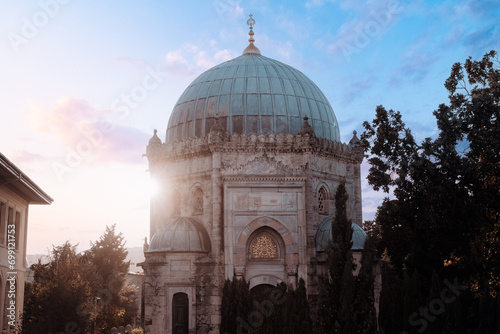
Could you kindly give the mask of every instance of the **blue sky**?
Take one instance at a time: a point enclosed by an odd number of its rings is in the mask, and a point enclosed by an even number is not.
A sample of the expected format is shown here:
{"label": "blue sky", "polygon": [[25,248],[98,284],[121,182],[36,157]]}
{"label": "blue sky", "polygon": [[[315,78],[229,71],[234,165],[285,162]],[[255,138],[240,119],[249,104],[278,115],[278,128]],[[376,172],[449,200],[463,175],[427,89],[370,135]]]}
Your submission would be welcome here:
{"label": "blue sky", "polygon": [[[350,141],[353,129],[362,132],[362,121],[373,119],[376,105],[401,111],[403,118],[419,139],[435,135],[436,127],[432,112],[448,98],[443,85],[454,62],[462,62],[469,56],[476,58],[493,49],[500,50],[500,3],[496,1],[347,1],[307,0],[301,1],[229,0],[177,1],[92,1],[62,0],[14,1],[3,0],[0,18],[0,150],[56,200],[51,206],[35,206],[30,209],[30,223],[28,235],[28,253],[46,253],[47,249],[68,240],[85,249],[104,232],[105,225],[117,224],[117,229],[124,233],[128,246],[140,246],[149,231],[149,199],[147,161],[142,155],[155,128],[164,136],[170,113],[177,99],[192,80],[212,66],[240,55],[248,43],[248,15],[252,13],[256,22],[254,27],[256,44],[264,55],[296,67],[314,81],[329,99],[339,122],[342,141]],[[363,219],[371,219],[384,194],[376,194],[363,182]],[[368,167],[365,163],[363,171],[365,177]]]}

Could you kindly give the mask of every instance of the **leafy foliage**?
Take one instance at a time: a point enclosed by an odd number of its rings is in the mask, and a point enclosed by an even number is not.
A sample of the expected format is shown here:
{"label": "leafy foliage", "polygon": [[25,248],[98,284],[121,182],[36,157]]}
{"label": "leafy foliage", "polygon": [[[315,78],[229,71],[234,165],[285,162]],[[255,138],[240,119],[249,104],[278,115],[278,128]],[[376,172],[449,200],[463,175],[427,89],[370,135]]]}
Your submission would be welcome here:
{"label": "leafy foliage", "polygon": [[97,294],[100,298],[98,312],[96,318],[96,330],[103,332],[108,332],[113,327],[117,327],[134,321],[138,311],[135,301],[135,296],[136,290],[132,287],[125,287],[125,276],[129,270],[130,261],[126,262],[127,251],[125,247],[125,243],[122,233],[115,233],[116,225],[115,224],[110,227],[106,226],[106,230],[99,240],[93,243],[90,250],[85,254],[89,261],[96,267],[97,271],[100,276],[103,283],[101,290],[97,291]]}
{"label": "leafy foliage", "polygon": [[[427,303],[437,299],[443,288],[441,283],[447,276],[468,283],[469,292],[461,295],[456,302],[446,306],[446,315],[432,321],[428,328],[429,332],[461,332],[460,327],[473,328],[489,326],[495,322],[485,318],[480,324],[465,315],[475,313],[477,299],[485,300],[484,304],[495,305],[486,296],[500,293],[500,180],[500,129],[498,125],[500,110],[500,65],[495,51],[491,51],[478,61],[467,59],[464,64],[455,63],[444,86],[449,91],[449,103],[440,105],[434,114],[439,132],[435,139],[427,138],[418,145],[409,128],[405,125],[399,112],[378,105],[373,123],[364,122],[365,131],[361,139],[371,165],[368,180],[375,190],[393,194],[392,199],[386,198],[378,210],[375,220],[382,235],[377,245],[379,250],[386,250],[402,281],[385,287],[381,299],[380,323],[386,333],[395,333],[399,330],[407,330],[408,316],[419,307],[423,307],[422,297],[427,297]],[[421,283],[422,295],[412,297],[407,285],[417,277]],[[398,322],[398,308],[403,309],[403,323]],[[493,291],[480,289],[485,286],[491,287]],[[393,299],[392,307],[387,300]],[[415,303],[415,297],[422,304]]]}
{"label": "leafy foliage", "polygon": [[346,206],[348,198],[344,182],[338,186],[335,196],[336,214],[332,224],[332,233],[333,239],[325,250],[327,255],[328,277],[323,277],[320,281],[320,297],[316,329],[318,333],[375,333],[376,329],[373,288],[374,281],[373,272],[373,265],[374,257],[373,238],[366,244],[367,248],[363,255],[359,276],[354,277],[353,272],[355,266],[351,250],[352,246],[352,236],[353,232],[350,221],[348,220]]}
{"label": "leafy foliage", "polygon": [[312,324],[304,279],[299,279],[298,285],[296,289],[281,282],[276,287],[261,285],[259,289],[250,291],[248,282],[234,278],[232,281],[226,280],[223,290],[223,296],[221,310],[222,321],[221,322],[220,333],[245,333],[268,334],[306,334],[312,331]]}
{"label": "leafy foliage", "polygon": [[281,322],[275,323],[274,331],[269,333],[276,333],[276,327],[282,328],[281,333],[306,334],[311,332],[313,326],[307,297],[305,283],[303,279],[301,278],[296,289],[291,286],[288,287],[285,296],[285,301],[281,313],[282,313]]}
{"label": "leafy foliage", "polygon": [[223,292],[221,308],[221,320],[220,333],[224,334],[227,333],[238,333],[238,326],[242,327],[242,322],[246,322],[252,307],[252,300],[250,296],[249,283],[244,279],[238,280],[234,275],[233,280],[226,280],[223,288]]}
{"label": "leafy foliage", "polygon": [[366,334],[376,333],[377,326],[377,322],[375,306],[374,283],[375,278],[373,270],[376,250],[375,248],[376,234],[368,234],[368,238],[366,239],[362,256],[360,270],[355,279],[354,317],[355,333]]}
{"label": "leafy foliage", "polygon": [[104,235],[92,245],[91,249],[82,255],[75,252],[76,247],[66,242],[63,246],[54,247],[50,257],[50,262],[46,264],[39,263],[32,266],[34,273],[34,282],[26,291],[22,333],[40,333],[79,332],[88,332],[96,330],[100,332],[108,332],[113,327],[133,322],[137,313],[137,309],[135,301],[135,289],[125,286],[125,275],[128,271],[129,263],[125,261],[127,253],[122,235],[115,232],[115,225],[106,228]]}
{"label": "leafy foliage", "polygon": [[67,242],[61,246],[54,247],[50,256],[50,262],[46,264],[36,263],[31,268],[34,272],[34,283],[26,290],[22,332],[26,334],[35,333],[56,333],[81,330],[82,332],[90,329],[95,318],[94,305],[95,292],[101,284],[100,278],[96,271],[94,266],[86,262],[75,251],[76,247]]}
{"label": "leafy foliage", "polygon": [[[497,278],[499,273],[498,260],[500,256],[498,244],[499,229],[500,183],[498,176],[500,172],[500,130],[498,126],[500,86],[500,72],[494,50],[484,56],[481,61],[467,60],[464,65],[458,63],[454,65],[450,76],[446,81],[445,86],[449,92],[449,105],[441,104],[435,112],[439,134],[436,139],[427,138],[419,145],[402,120],[401,113],[379,106],[372,124],[364,122],[365,131],[361,138],[371,165],[368,181],[376,190],[393,191],[394,200],[385,199],[377,214],[376,221],[380,226],[383,242],[380,248],[386,248],[401,275],[403,266],[417,269],[421,275],[430,278],[433,270],[441,271],[446,260],[453,263],[455,268],[479,273],[475,280],[491,275]],[[471,243],[476,244],[477,257],[470,256]]]}

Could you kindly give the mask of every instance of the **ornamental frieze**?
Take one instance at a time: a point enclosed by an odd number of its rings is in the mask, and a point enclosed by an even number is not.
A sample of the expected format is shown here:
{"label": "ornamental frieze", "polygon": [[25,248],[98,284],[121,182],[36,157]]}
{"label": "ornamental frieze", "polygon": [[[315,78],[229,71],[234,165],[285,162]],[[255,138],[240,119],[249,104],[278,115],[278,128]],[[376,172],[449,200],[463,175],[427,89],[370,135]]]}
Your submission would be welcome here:
{"label": "ornamental frieze", "polygon": [[201,155],[209,155],[213,152],[228,153],[271,153],[275,154],[284,153],[311,153],[317,155],[332,157],[341,161],[349,163],[360,163],[363,159],[363,150],[359,144],[348,144],[312,136],[308,134],[303,135],[281,134],[276,135],[272,134],[266,135],[262,134],[258,135],[234,134],[230,135],[221,133],[216,136],[209,136],[191,139],[178,142],[162,143],[157,140],[151,143],[147,146],[146,155],[150,162],[160,162],[165,160],[180,159],[184,159]]}
{"label": "ornamental frieze", "polygon": [[230,156],[222,160],[222,169],[221,171],[222,175],[291,175],[298,174],[303,169],[299,168],[293,168],[264,154],[264,155],[256,157],[252,160],[242,165],[238,166]]}

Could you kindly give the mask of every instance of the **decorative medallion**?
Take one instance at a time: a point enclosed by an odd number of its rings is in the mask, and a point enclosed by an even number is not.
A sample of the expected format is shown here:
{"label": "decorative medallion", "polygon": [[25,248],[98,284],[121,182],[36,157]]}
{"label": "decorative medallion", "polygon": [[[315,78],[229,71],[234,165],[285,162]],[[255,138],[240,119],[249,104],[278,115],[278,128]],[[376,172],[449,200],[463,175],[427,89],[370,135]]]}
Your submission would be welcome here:
{"label": "decorative medallion", "polygon": [[261,234],[257,236],[251,246],[251,259],[276,259],[278,256],[277,245],[273,239],[269,234],[265,233],[261,233]]}

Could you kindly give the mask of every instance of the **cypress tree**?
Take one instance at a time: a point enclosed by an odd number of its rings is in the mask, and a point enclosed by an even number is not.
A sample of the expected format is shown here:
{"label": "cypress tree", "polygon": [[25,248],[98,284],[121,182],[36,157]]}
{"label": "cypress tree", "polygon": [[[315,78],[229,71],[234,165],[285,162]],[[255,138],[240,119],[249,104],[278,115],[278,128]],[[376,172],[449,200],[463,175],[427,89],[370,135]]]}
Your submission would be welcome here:
{"label": "cypress tree", "polygon": [[381,293],[379,317],[379,323],[380,329],[387,334],[400,333],[404,327],[404,323],[408,319],[404,319],[402,290],[403,290],[402,283],[398,276],[394,280],[391,284],[387,284],[383,289]]}
{"label": "cypress tree", "polygon": [[444,303],[441,299],[442,288],[439,276],[435,270],[433,270],[431,282],[431,287],[429,292],[429,296],[427,300],[426,306],[429,310],[431,317],[428,323],[428,333],[432,333],[439,334],[443,333],[444,321],[443,319],[445,318],[443,314],[445,311],[445,307]]}
{"label": "cypress tree", "polygon": [[320,281],[320,295],[317,324],[318,333],[350,333],[353,327],[354,283],[353,273],[354,265],[351,251],[352,245],[352,236],[353,230],[347,216],[346,206],[348,197],[344,181],[338,187],[335,196],[336,215],[332,223],[332,240],[326,248],[327,262],[329,277],[322,278]]}
{"label": "cypress tree", "polygon": [[479,321],[479,325],[474,334],[495,334],[496,321],[495,316],[495,306],[494,301],[491,295],[488,282],[483,282],[484,287],[480,298],[479,307],[479,314],[480,318]]}
{"label": "cypress tree", "polygon": [[420,276],[415,268],[410,278],[406,273],[405,275],[405,279],[403,284],[402,299],[401,301],[403,305],[397,307],[403,308],[403,328],[407,331],[411,333],[417,333],[417,331],[420,327],[415,328],[415,324],[411,324],[409,321],[413,313],[418,311],[420,307],[423,307],[426,301],[424,295],[422,295],[422,286],[420,282]]}
{"label": "cypress tree", "polygon": [[[307,299],[306,289],[304,280],[301,278],[296,290],[291,286],[288,287],[285,303],[282,310],[283,314],[282,332],[289,334],[307,334],[311,332],[312,326],[312,320],[311,320],[309,307]],[[272,332],[277,334],[277,331]]]}
{"label": "cypress tree", "polygon": [[370,234],[365,243],[361,263],[361,267],[358,276],[356,277],[355,286],[356,295],[355,302],[355,319],[354,324],[356,327],[356,333],[363,334],[376,334],[377,326],[376,312],[374,304],[374,284],[373,265],[375,257],[375,237]]}
{"label": "cypress tree", "polygon": [[310,314],[310,310],[309,305],[307,298],[307,294],[305,285],[305,281],[300,277],[298,286],[295,292],[295,303],[297,311],[296,316],[298,320],[297,323],[297,329],[296,334],[305,334],[310,333],[313,326],[312,321]]}
{"label": "cypress tree", "polygon": [[248,332],[249,325],[248,324],[248,316],[252,308],[251,303],[252,301],[249,288],[249,283],[244,278],[240,280],[235,277],[234,276],[232,281],[226,280],[223,288],[223,292],[221,308],[221,323],[220,332],[221,334],[232,333],[238,333],[238,328],[240,328],[240,332],[244,333]]}
{"label": "cypress tree", "polygon": [[456,300],[451,303],[447,309],[446,313],[446,317],[445,324],[443,329],[443,333],[464,334],[464,325],[462,319],[462,309],[461,302],[459,297],[457,297]]}

